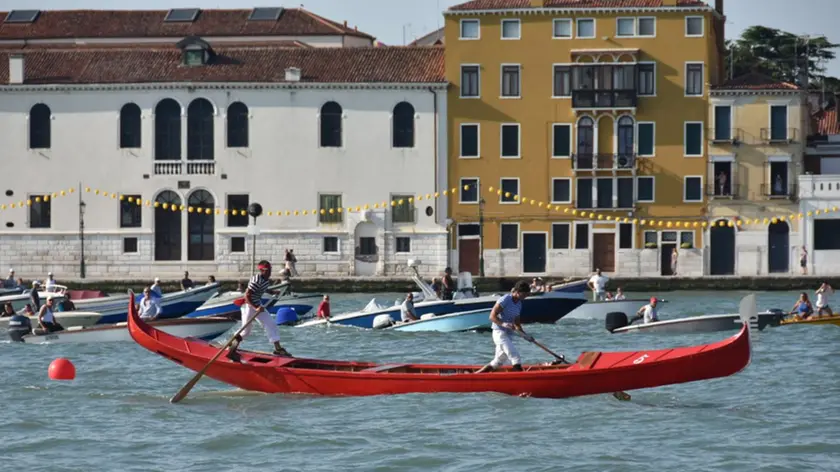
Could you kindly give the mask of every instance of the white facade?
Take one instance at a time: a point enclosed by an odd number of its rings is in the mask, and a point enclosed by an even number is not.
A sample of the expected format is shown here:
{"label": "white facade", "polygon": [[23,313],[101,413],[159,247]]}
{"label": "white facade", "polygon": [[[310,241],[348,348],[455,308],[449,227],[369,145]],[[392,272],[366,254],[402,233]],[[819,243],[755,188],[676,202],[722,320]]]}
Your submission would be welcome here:
{"label": "white facade", "polygon": [[809,254],[807,265],[808,273],[812,275],[840,275],[840,237],[836,231],[840,226],[840,189],[840,135],[830,135],[823,141],[810,144],[807,153],[810,159],[819,159],[820,175],[804,175],[799,178],[800,213],[806,216],[803,222],[803,242]]}
{"label": "white facade", "polygon": [[[392,210],[372,209],[373,203],[390,202],[394,197],[432,194],[446,187],[446,89],[444,84],[381,85],[323,84],[161,84],[121,86],[8,86],[0,88],[0,131],[3,140],[0,203],[8,204],[79,187],[124,195],[141,195],[144,201],[155,202],[163,191],[173,191],[186,207],[194,191],[205,190],[212,196],[212,207],[226,209],[228,195],[248,195],[248,203],[259,202],[266,212],[258,221],[256,256],[282,266],[284,249],[294,249],[300,276],[390,275],[404,271],[406,259],[421,259],[424,273],[439,273],[446,265],[446,198],[417,201],[414,223],[392,223]],[[212,216],[214,253],[211,260],[190,260],[189,212],[180,212],[180,255],[169,261],[156,260],[157,217],[162,210],[143,204],[139,228],[121,228],[121,203],[115,198],[81,192],[84,203],[86,278],[145,279],[156,276],[176,277],[188,269],[193,277],[237,277],[251,274],[252,241],[245,227],[229,227],[223,212]],[[59,280],[80,277],[79,192],[51,200],[50,228],[30,228],[30,209],[0,209],[0,267],[12,267],[23,277],[42,277],[51,270]],[[181,161],[155,161],[155,106],[168,97],[181,105]],[[187,161],[188,107],[194,100],[204,98],[213,105],[213,160]],[[342,213],[342,223],[320,223],[317,215],[279,217],[275,212],[317,210],[321,194],[340,195],[342,208],[371,205],[369,213]],[[414,109],[414,148],[392,148],[392,112],[399,102],[409,102]],[[240,101],[248,107],[248,147],[227,148],[226,107]],[[320,108],[331,100],[341,105],[341,148],[320,147]],[[40,102],[50,107],[51,143],[48,149],[30,149],[29,116],[32,107]],[[141,109],[141,148],[120,149],[120,109],[129,102]],[[376,257],[354,257],[362,237],[375,237]],[[125,238],[136,238],[136,252],[125,252]]]}

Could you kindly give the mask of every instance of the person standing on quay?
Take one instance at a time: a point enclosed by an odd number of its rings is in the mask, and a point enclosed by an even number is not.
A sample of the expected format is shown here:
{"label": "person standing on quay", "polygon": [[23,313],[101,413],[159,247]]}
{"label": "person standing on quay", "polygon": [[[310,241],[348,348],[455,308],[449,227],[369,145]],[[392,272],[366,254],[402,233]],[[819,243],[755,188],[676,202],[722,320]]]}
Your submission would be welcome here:
{"label": "person standing on quay", "polygon": [[274,355],[286,357],[294,357],[281,346],[279,332],[275,321],[261,303],[262,297],[270,285],[271,265],[267,260],[261,260],[258,265],[259,273],[252,277],[245,292],[244,301],[241,307],[241,319],[243,326],[248,325],[236,337],[230,347],[227,357],[236,362],[241,361],[241,356],[236,352],[244,337],[249,336],[252,326],[248,321],[256,317],[267,333],[269,339],[274,345]]}

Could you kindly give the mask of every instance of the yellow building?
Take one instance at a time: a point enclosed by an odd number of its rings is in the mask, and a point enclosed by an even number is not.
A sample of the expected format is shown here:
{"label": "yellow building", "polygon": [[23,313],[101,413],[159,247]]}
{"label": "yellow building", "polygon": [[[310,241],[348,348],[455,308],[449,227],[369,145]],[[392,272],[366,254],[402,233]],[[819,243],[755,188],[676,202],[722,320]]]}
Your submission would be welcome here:
{"label": "yellow building", "polygon": [[[804,91],[795,84],[777,82],[759,74],[750,74],[724,83],[711,89],[708,121],[709,157],[706,175],[710,229],[709,227],[707,275],[745,275],[784,274],[797,272],[800,242],[799,222],[788,217],[799,212],[797,183],[806,146],[809,124],[808,104]],[[773,215],[785,218],[772,221]]]}
{"label": "yellow building", "polygon": [[[458,250],[458,269],[488,275],[584,275],[596,268],[622,275],[670,275],[672,250],[680,244],[679,275],[703,275],[702,242],[708,150],[706,135],[710,84],[720,83],[723,42],[723,1],[717,0],[715,8],[694,0],[592,0],[570,8],[567,0],[474,0],[445,11],[446,76],[451,85],[448,99],[449,171],[451,186],[471,186],[449,204],[453,223],[453,248]],[[593,221],[579,215],[593,211],[603,219]],[[641,225],[652,218],[663,226]]]}

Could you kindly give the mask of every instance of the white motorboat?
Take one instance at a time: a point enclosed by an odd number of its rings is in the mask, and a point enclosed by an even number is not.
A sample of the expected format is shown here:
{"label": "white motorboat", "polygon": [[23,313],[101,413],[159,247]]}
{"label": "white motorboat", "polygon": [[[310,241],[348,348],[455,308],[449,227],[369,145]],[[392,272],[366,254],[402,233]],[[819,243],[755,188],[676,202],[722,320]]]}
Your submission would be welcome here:
{"label": "white motorboat", "polygon": [[[638,324],[628,325],[628,316],[623,313],[612,313],[607,318],[605,325],[606,329],[612,333],[643,332],[657,333],[680,334],[708,333],[742,329],[742,321],[739,314],[728,314],[706,315],[664,320],[648,323],[637,322]],[[754,314],[750,319],[751,328],[761,330],[769,326],[779,326],[784,314],[777,311],[767,311]]]}
{"label": "white motorboat", "polygon": [[[19,341],[29,344],[84,343],[119,342],[123,341],[130,342],[132,339],[128,331],[126,322],[122,322],[111,325],[100,325],[85,328],[81,327],[67,328],[61,331],[44,334],[29,334],[22,337]],[[187,318],[153,321],[148,323],[162,331],[181,338],[195,337],[205,340],[211,340],[223,334],[238,323],[235,319],[224,317],[204,317],[202,318]]]}
{"label": "white motorboat", "polygon": [[[64,328],[79,327],[86,327],[94,325],[101,319],[102,315],[98,312],[78,311],[71,311],[61,312],[57,311],[52,313],[59,324]],[[10,317],[0,318],[0,329],[8,329]],[[38,326],[38,315],[32,315],[27,318],[29,318],[33,326]]]}
{"label": "white motorboat", "polygon": [[[588,301],[575,309],[563,318],[566,319],[589,319],[602,320],[606,319],[607,315],[612,312],[619,312],[626,313],[631,315],[636,313],[640,308],[649,303],[650,299],[624,299],[626,300],[594,301]],[[665,303],[665,300],[659,300],[659,303]]]}
{"label": "white motorboat", "polygon": [[[28,303],[30,303],[30,290],[27,290],[22,293],[13,295],[9,295],[0,297],[0,307],[4,306],[7,303],[11,303],[15,312],[19,312],[23,310]],[[57,303],[64,300],[64,291],[59,288],[67,288],[60,286],[53,286],[51,291],[39,290],[38,293],[42,305],[48,296],[53,296],[55,302]]]}

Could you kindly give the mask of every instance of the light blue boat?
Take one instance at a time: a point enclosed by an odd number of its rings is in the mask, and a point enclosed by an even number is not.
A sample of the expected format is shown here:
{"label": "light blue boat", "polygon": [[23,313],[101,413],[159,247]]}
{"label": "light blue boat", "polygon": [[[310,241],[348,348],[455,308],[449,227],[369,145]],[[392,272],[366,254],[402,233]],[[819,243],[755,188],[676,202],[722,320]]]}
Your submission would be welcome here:
{"label": "light blue boat", "polygon": [[442,315],[424,315],[420,320],[393,325],[383,330],[389,330],[405,332],[451,332],[474,331],[489,331],[491,328],[491,322],[489,318],[492,308],[487,308]]}
{"label": "light blue boat", "polygon": [[[299,317],[307,314],[322,298],[323,294],[298,294],[290,291],[290,286],[286,281],[281,284],[269,287],[268,291],[278,291],[278,302],[268,311],[272,314],[276,314],[282,307],[292,308]],[[222,315],[241,310],[234,302],[242,297],[244,293],[237,291],[232,291],[220,294],[210,299],[191,313],[187,314],[186,318],[196,318]],[[263,304],[267,304],[273,297],[266,294],[262,299]]]}

